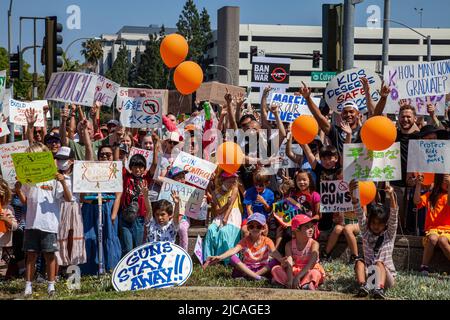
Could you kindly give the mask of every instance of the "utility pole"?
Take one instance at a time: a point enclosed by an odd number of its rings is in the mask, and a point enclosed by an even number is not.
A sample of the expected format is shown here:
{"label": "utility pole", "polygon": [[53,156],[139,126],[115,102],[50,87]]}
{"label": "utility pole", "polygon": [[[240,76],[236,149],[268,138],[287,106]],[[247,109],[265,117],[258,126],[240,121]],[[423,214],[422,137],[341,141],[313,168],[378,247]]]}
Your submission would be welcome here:
{"label": "utility pole", "polygon": [[[12,8],[13,0],[10,0],[10,3],[8,11],[8,57],[11,53],[11,47],[12,37],[11,22]],[[15,141],[15,130],[14,123],[9,123],[9,131],[10,129],[9,142],[11,143]],[[14,80],[10,78],[10,90],[11,98],[14,98]]]}
{"label": "utility pole", "polygon": [[355,7],[352,0],[344,0],[344,25],[343,46],[344,70],[352,69],[354,65],[354,13]]}
{"label": "utility pole", "polygon": [[390,0],[384,0],[384,12],[383,29],[383,33],[382,54],[382,68],[381,73],[384,74],[384,68],[388,65],[389,61],[389,39],[390,23],[389,18],[390,20]]}

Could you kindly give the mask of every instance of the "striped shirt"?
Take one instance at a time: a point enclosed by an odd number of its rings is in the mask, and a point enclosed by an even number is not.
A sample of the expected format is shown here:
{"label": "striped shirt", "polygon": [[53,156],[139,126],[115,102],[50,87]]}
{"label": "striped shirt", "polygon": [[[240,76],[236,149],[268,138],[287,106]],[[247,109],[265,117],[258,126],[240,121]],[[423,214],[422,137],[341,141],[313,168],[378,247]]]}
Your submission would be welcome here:
{"label": "striped shirt", "polygon": [[[367,225],[367,218],[362,209],[359,203],[354,204],[354,210],[357,214],[362,237],[363,245],[364,258],[366,266],[374,265],[378,262],[382,262],[388,271],[389,270],[394,277],[396,273],[392,257],[397,230],[398,218],[398,208],[390,208],[390,213],[387,225],[387,229],[379,235],[376,235],[371,232]],[[380,237],[384,237],[383,241],[377,253],[373,251]]]}

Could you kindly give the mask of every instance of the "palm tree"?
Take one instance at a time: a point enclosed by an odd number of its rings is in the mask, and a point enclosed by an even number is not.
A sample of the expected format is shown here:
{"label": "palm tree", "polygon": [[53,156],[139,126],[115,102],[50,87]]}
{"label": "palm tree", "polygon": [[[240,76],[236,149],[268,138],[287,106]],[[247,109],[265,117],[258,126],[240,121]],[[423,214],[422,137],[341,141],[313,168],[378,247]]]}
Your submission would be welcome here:
{"label": "palm tree", "polygon": [[100,40],[92,39],[87,40],[87,41],[82,43],[83,50],[82,48],[81,53],[84,57],[85,57],[87,66],[91,71],[96,72],[97,70],[98,62],[103,56],[102,42]]}
{"label": "palm tree", "polygon": [[84,66],[85,65],[81,65],[78,60],[71,60],[67,57],[65,53],[63,53],[62,57],[64,62],[63,67],[63,71],[71,71],[78,72],[82,70]]}

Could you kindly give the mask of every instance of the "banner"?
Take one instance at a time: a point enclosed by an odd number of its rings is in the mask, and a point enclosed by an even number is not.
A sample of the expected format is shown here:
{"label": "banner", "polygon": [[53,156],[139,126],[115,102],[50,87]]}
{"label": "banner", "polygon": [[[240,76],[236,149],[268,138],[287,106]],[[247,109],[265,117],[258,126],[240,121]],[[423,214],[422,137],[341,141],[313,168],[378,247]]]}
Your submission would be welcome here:
{"label": "banner", "polygon": [[174,162],[172,166],[174,167],[178,167],[189,172],[186,175],[186,183],[194,185],[203,189],[207,188],[213,173],[214,173],[218,165],[210,162],[181,151],[178,155]]}
{"label": "banner", "polygon": [[[279,109],[279,113],[281,121],[291,123],[298,117],[301,115],[312,115],[308,107],[306,100],[303,96],[298,96],[287,94],[279,93],[275,93],[271,95],[270,101],[268,106],[276,105]],[[272,112],[268,111],[268,121],[275,121],[275,117]],[[312,98],[315,104],[318,106],[320,105],[320,98]]]}
{"label": "banner", "polygon": [[34,109],[37,114],[37,120],[34,126],[37,127],[44,127],[44,114],[43,107],[49,104],[46,100],[38,100],[30,102],[26,102],[18,101],[10,98],[9,105],[9,116],[10,122],[22,126],[27,126],[27,122],[25,114],[26,110]]}
{"label": "banner", "polygon": [[336,112],[341,113],[345,102],[352,101],[356,103],[360,112],[367,112],[367,103],[362,83],[360,78],[367,78],[371,92],[372,99],[376,104],[380,98],[378,91],[381,87],[381,78],[374,72],[364,68],[354,68],[340,73],[331,80],[328,84],[325,91],[325,99],[330,109]]}
{"label": "banner", "polygon": [[289,87],[289,80],[290,68],[291,60],[286,58],[274,58],[259,56],[253,56],[252,61],[251,86],[256,87],[265,87],[269,85],[272,87]]}
{"label": "banner", "polygon": [[396,142],[388,149],[381,151],[375,151],[367,150],[363,143],[348,144],[344,144],[343,159],[344,180],[348,182],[354,179],[361,181],[394,181],[402,179],[401,172],[401,163],[400,142]]}
{"label": "banner", "polygon": [[77,72],[57,72],[52,74],[51,78],[48,84],[44,95],[44,99],[53,101],[57,101],[65,103],[72,103],[78,105],[83,105],[91,107],[93,105],[96,85],[98,77],[96,75]]}
{"label": "banner", "polygon": [[114,192],[123,192],[122,163],[121,161],[75,161],[73,170],[74,174],[73,191],[75,193],[91,193]]}
{"label": "banner", "polygon": [[164,199],[169,201],[173,203],[171,195],[172,189],[178,192],[180,199],[180,213],[197,220],[206,220],[205,208],[205,204],[204,199],[205,191],[167,178],[162,178],[163,183],[159,195],[158,200]]}
{"label": "banner", "polygon": [[57,172],[57,168],[55,164],[55,161],[51,152],[41,152],[37,153],[15,153],[10,156],[12,157],[18,180],[23,184],[34,184],[49,181],[54,179]]}
{"label": "banner", "polygon": [[401,99],[408,99],[420,97],[435,96],[440,96],[450,92],[450,60],[444,60],[428,62],[418,62],[399,65],[387,65],[384,69],[384,81],[391,88],[390,98],[387,103]]}
{"label": "banner", "polygon": [[112,104],[119,90],[120,85],[110,80],[103,76],[92,73],[91,74],[96,76],[97,80],[96,85],[94,97],[94,102],[97,101],[101,102],[105,106],[111,107]]}
{"label": "banner", "polygon": [[233,96],[235,96],[240,93],[246,95],[246,91],[244,88],[227,84],[220,83],[220,82],[213,81],[211,82],[204,82],[196,92],[196,100],[199,101],[209,101],[209,102],[221,105],[226,105],[225,95],[228,88],[228,92]]}
{"label": "banner", "polygon": [[338,180],[333,181],[321,181],[321,193],[320,212],[322,213],[327,212],[331,213],[342,212],[346,212],[353,211],[353,207],[351,199],[351,195],[349,189],[348,183],[344,181]]}
{"label": "banner", "polygon": [[131,291],[178,286],[183,285],[189,278],[193,270],[193,263],[189,254],[180,247],[171,242],[154,242],[147,243],[131,251],[124,256],[114,269],[112,276],[112,284],[116,291]]}
{"label": "banner", "polygon": [[[416,115],[429,115],[427,111],[427,104],[430,103],[436,106],[435,113],[437,116],[444,116],[446,108],[445,95],[441,95],[439,96],[424,97],[420,97],[409,99],[405,99],[407,105],[413,106],[416,110]],[[400,100],[403,100],[398,96],[393,97],[391,93],[388,97],[385,108],[383,112],[385,114],[398,114],[400,109]]]}
{"label": "banner", "polygon": [[303,213],[302,209],[298,207],[294,200],[291,198],[287,198],[273,204],[273,214],[280,224],[285,227],[291,227],[291,220],[297,215]]}
{"label": "banner", "polygon": [[10,187],[10,188],[14,188],[16,181],[16,173],[12,159],[11,155],[15,153],[24,153],[29,146],[29,141],[27,140],[6,144],[0,144],[0,165],[3,179],[7,181]]}
{"label": "banner", "polygon": [[450,140],[409,140],[408,154],[407,171],[413,173],[417,172],[422,173],[437,173],[446,174],[450,173]]}

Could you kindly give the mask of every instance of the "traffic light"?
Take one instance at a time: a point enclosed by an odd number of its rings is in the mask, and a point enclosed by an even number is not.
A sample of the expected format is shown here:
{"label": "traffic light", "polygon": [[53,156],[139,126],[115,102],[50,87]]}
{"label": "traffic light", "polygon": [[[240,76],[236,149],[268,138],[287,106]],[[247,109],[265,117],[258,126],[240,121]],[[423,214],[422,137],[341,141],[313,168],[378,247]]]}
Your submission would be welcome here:
{"label": "traffic light", "polygon": [[322,52],[323,52],[322,67],[322,71],[334,71],[338,72],[343,71],[343,36],[344,12],[343,3],[339,4],[323,4],[322,9],[322,37],[323,41]]}
{"label": "traffic light", "polygon": [[62,24],[58,23],[56,16],[46,17],[45,24],[45,33],[44,44],[42,52],[42,61],[45,66],[45,79],[47,84],[50,79],[53,72],[57,72],[59,67],[60,69],[63,65],[63,61],[62,59],[63,49],[57,45],[63,43],[63,37],[58,33],[62,32],[63,28]]}
{"label": "traffic light", "polygon": [[253,57],[258,55],[258,47],[256,46],[251,46],[250,49],[250,63],[252,63]]}
{"label": "traffic light", "polygon": [[320,52],[319,50],[314,50],[313,53],[313,68],[319,68],[320,66],[320,61],[321,57]]}
{"label": "traffic light", "polygon": [[21,55],[19,50],[18,48],[18,53],[12,54],[10,54],[9,59],[9,68],[10,78],[13,79],[21,79],[22,77],[22,62]]}

